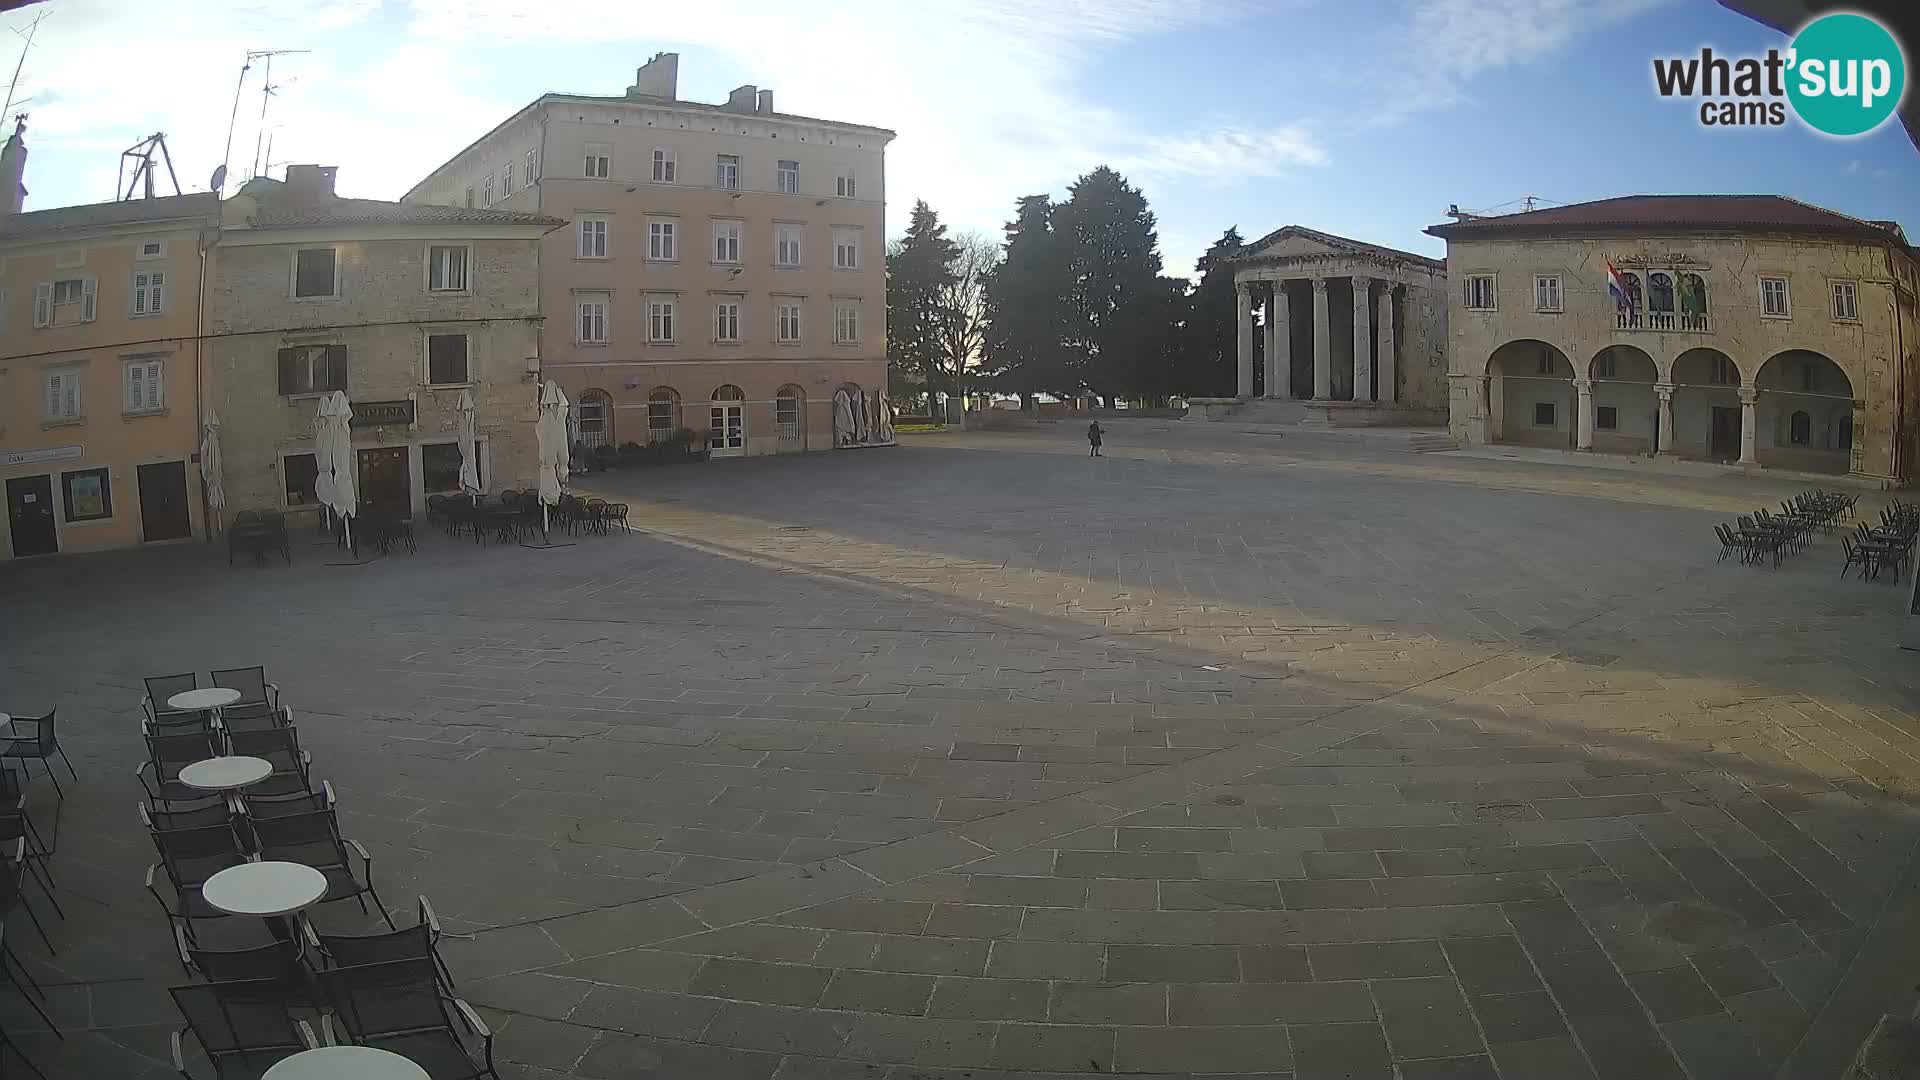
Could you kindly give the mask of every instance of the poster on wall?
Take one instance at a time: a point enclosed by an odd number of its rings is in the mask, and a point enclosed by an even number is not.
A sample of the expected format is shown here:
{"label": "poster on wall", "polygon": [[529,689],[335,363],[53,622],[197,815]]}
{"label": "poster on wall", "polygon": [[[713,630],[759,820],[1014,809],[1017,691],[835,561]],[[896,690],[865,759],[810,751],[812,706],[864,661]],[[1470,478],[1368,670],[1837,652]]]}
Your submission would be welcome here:
{"label": "poster on wall", "polygon": [[68,512],[71,519],[86,519],[106,516],[103,478],[100,474],[72,475],[68,480]]}

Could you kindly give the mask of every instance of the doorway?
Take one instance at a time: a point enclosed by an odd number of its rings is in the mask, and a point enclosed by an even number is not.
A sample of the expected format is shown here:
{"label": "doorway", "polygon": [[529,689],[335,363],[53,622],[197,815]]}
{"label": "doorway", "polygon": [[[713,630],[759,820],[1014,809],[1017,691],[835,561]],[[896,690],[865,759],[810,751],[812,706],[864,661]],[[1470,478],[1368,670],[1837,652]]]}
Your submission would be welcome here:
{"label": "doorway", "polygon": [[1710,454],[1723,460],[1735,460],[1739,459],[1742,434],[1741,409],[1736,407],[1712,406],[1709,450]]}
{"label": "doorway", "polygon": [[744,405],[736,402],[715,401],[711,407],[711,421],[709,437],[709,446],[712,456],[732,456],[744,453]]}
{"label": "doorway", "polygon": [[144,542],[151,542],[189,538],[192,532],[184,461],[141,464],[136,470]]}
{"label": "doorway", "polygon": [[58,541],[52,495],[52,475],[13,477],[6,482],[6,496],[13,552],[16,557],[50,554],[58,552]]}
{"label": "doorway", "polygon": [[405,518],[412,516],[412,491],[408,447],[360,449],[357,453],[360,490],[358,502],[363,512],[386,517]]}

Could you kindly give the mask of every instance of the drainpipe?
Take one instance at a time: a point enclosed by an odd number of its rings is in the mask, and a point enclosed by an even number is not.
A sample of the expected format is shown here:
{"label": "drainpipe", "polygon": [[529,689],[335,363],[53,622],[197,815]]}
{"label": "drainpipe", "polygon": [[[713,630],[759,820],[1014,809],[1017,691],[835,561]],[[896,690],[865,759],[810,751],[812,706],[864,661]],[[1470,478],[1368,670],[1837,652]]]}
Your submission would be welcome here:
{"label": "drainpipe", "polygon": [[[204,428],[204,364],[203,355],[205,332],[205,296],[209,254],[207,230],[202,227],[197,245],[198,255],[194,349],[195,411],[194,441],[195,451],[192,456],[197,456]],[[214,531],[211,510],[203,480],[200,493],[203,527],[208,544],[213,541]]]}
{"label": "drainpipe", "polygon": [[1904,325],[1900,303],[1901,281],[1890,246],[1886,251],[1888,263],[1888,279],[1890,283],[1890,312],[1895,333],[1894,368],[1895,406],[1896,411],[1894,455],[1891,470],[1897,482],[1904,482],[1907,478],[1905,473],[1909,433],[1907,429],[1907,404],[1905,386],[1908,360],[1904,343]]}

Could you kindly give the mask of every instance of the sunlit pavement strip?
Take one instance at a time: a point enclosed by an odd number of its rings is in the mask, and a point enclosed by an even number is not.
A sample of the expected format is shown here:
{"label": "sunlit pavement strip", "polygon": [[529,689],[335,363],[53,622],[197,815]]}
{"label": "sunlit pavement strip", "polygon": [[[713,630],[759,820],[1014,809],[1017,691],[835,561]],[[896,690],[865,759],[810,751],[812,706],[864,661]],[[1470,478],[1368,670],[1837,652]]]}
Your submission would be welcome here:
{"label": "sunlit pavement strip", "polygon": [[941,436],[891,451],[595,475],[585,482],[633,505],[633,532],[544,553],[443,541],[360,569],[230,570],[205,552],[156,552],[0,577],[20,616],[0,630],[11,693],[58,701],[83,778],[61,816],[59,955],[16,935],[63,1025],[95,1030],[61,1045],[4,1012],[31,1054],[94,1075],[160,1075],[177,966],[139,875],[152,854],[134,818],[138,675],[264,659],[284,689],[390,904],[427,891],[455,936],[444,944],[463,993],[497,1020],[498,1053],[528,1076],[979,1077],[1092,1072],[1380,1077],[1768,1076],[1800,1047],[1794,1075],[1833,1075],[1883,1006],[1869,1006],[1892,948],[1861,948],[1907,869],[1915,834],[1902,794],[1920,771],[1909,664],[1893,649],[1893,590],[1835,577],[1837,541],[1821,542],[1778,572],[1715,563],[1708,522],[1772,499],[1700,493],[1698,484],[1307,450],[1194,446],[1176,431],[1089,463],[1075,432]]}

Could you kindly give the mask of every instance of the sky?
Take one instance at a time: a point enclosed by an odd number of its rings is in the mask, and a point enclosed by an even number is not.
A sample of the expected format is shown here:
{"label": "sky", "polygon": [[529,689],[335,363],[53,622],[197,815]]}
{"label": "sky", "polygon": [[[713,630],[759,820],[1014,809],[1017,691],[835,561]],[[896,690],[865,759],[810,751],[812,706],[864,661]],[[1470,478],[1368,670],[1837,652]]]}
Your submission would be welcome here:
{"label": "sky", "polygon": [[1157,215],[1167,272],[1181,274],[1231,224],[1249,239],[1291,223],[1439,257],[1445,245],[1421,232],[1454,205],[1466,210],[1515,209],[1529,195],[1549,205],[1639,192],[1781,193],[1861,217],[1895,219],[1920,240],[1920,155],[1896,121],[1855,140],[1830,139],[1799,125],[1719,131],[1700,126],[1695,105],[1658,98],[1650,75],[1653,57],[1760,53],[1785,37],[1707,0],[739,0],[721,6],[602,0],[192,0],[179,4],[54,0],[0,16],[0,79],[19,55],[18,29],[45,13],[18,90],[29,116],[28,210],[112,199],[122,151],[163,130],[184,190],[204,190],[223,155],[241,66],[247,49],[307,49],[274,60],[272,104],[263,130],[260,67],[249,73],[233,127],[230,175],[243,180],[271,137],[270,176],[289,163],[338,164],[341,194],[390,199],[543,91],[620,94],[653,52],[680,52],[680,97],[716,103],[743,82],[775,90],[779,111],[888,127],[899,134],[887,151],[888,223],[897,234],[916,199],[926,199],[955,230],[998,234],[1023,194],[1063,195],[1076,176],[1109,163],[1143,189]]}

